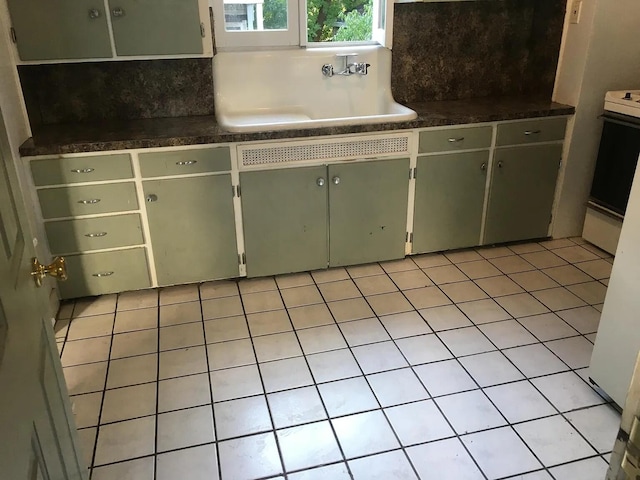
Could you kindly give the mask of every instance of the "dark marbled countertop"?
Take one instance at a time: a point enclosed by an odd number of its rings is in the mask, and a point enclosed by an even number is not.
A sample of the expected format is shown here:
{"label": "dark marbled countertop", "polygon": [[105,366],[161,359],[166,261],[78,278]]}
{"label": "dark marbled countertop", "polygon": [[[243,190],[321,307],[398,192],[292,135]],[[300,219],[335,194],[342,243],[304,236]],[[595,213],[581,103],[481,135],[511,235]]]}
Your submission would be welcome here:
{"label": "dark marbled countertop", "polygon": [[255,133],[232,133],[220,128],[214,116],[202,116],[146,119],[80,124],[65,124],[40,127],[20,148],[21,156],[30,156],[103,151],[202,144],[295,138],[385,131],[498,121],[574,114],[574,107],[540,99],[520,98],[486,98],[416,103],[407,105],[418,113],[417,119],[406,122],[275,131],[267,131]]}

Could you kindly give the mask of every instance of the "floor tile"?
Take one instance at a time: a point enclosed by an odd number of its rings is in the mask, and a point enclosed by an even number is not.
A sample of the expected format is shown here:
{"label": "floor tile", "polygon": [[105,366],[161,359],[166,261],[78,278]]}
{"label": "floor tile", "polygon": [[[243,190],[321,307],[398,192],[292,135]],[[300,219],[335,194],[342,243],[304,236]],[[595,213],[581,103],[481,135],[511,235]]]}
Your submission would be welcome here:
{"label": "floor tile", "polygon": [[522,422],[556,414],[557,412],[549,402],[527,381],[522,381],[486,388],[483,390],[510,423]]}
{"label": "floor tile", "polygon": [[416,312],[403,312],[405,313],[394,314],[386,316],[381,316],[379,319],[391,337],[395,339],[431,333],[432,331],[423,318]]}
{"label": "floor tile", "polygon": [[500,274],[500,276],[486,278],[482,278],[475,280],[476,284],[492,297],[496,297],[525,292],[522,288],[507,276]]}
{"label": "floor tile", "polygon": [[215,445],[211,444],[161,454],[157,456],[157,472],[156,480],[170,480],[187,477],[191,480],[218,480],[217,456]]}
{"label": "floor tile", "polygon": [[[158,330],[152,329],[119,334],[113,336],[110,358],[113,359],[128,357],[138,355],[154,353],[158,352]],[[202,329],[201,324],[197,324]]]}
{"label": "floor tile", "polygon": [[351,266],[346,268],[350,276],[353,278],[376,275],[385,273],[383,269],[376,263],[371,264]]}
{"label": "floor tile", "polygon": [[186,349],[174,350],[159,353],[159,380],[205,372],[207,371],[207,364],[205,348],[201,346],[197,347],[191,347]]}
{"label": "floor tile", "polygon": [[461,309],[470,320],[477,325],[485,323],[509,319],[512,317],[492,299],[484,299],[475,301],[458,304],[457,307]]}
{"label": "floor tile", "polygon": [[317,387],[326,407],[327,411],[331,417],[337,417],[379,408],[380,406],[366,380],[362,377],[358,377],[322,384]]}
{"label": "floor tile", "polygon": [[427,287],[409,290],[404,293],[414,307],[417,309],[429,308],[434,307],[451,304],[451,300],[436,286]]}
{"label": "floor tile", "polygon": [[366,376],[368,381],[379,402],[382,407],[389,407],[395,405],[427,399],[429,395],[416,376],[411,368],[402,369],[375,374]]}
{"label": "floor tile", "polygon": [[[167,326],[193,322],[197,322],[202,320],[202,312],[207,310],[206,306],[211,302],[215,302],[219,300],[211,300],[201,303],[199,302],[194,302],[171,304],[160,307],[159,312],[159,326]],[[238,297],[228,297],[233,299]],[[204,317],[207,318],[214,318],[212,317]]]}
{"label": "floor tile", "polygon": [[310,274],[306,272],[301,272],[303,273],[298,273],[283,275],[276,276],[275,280],[279,289],[284,289],[298,287],[302,286],[313,285],[314,283],[313,279]]}
{"label": "floor tile", "polygon": [[398,288],[385,273],[384,275],[378,275],[356,278],[354,281],[361,293],[365,296],[377,295],[379,294],[397,292]]}
{"label": "floor tile", "polygon": [[209,370],[215,370],[252,364],[256,362],[252,342],[248,339],[237,340],[207,345]]}
{"label": "floor tile", "polygon": [[158,307],[151,308],[147,308],[131,310],[118,311],[115,316],[114,333],[123,333],[132,331],[149,329],[158,327],[159,318]]}
{"label": "floor tile", "polygon": [[602,480],[607,474],[608,465],[602,458],[597,457],[595,458],[586,459],[552,468],[550,471],[556,480],[571,480],[575,478],[578,478],[582,480]]}
{"label": "floor tile", "polygon": [[561,311],[557,313],[561,318],[579,332],[583,334],[595,333],[598,329],[601,313],[594,308],[589,306]]}
{"label": "floor tile", "polygon": [[315,386],[311,386],[270,394],[267,397],[275,428],[279,429],[316,421],[323,420],[327,418],[324,407],[317,390]]}
{"label": "floor tile", "polygon": [[488,297],[485,292],[480,289],[476,284],[471,281],[466,281],[464,282],[460,282],[447,284],[440,287],[445,294],[452,300],[457,303],[478,300]]}
{"label": "floor tile", "polygon": [[544,251],[522,254],[521,257],[522,258],[539,269],[548,268],[563,265],[565,265],[567,262],[560,257],[555,254],[558,250],[553,251],[555,252],[548,251]]}
{"label": "floor tile", "polygon": [[244,308],[247,314],[271,310],[276,310],[283,309],[284,305],[280,296],[280,292],[276,291],[265,291],[267,292],[262,292],[243,294],[242,296]]}
{"label": "floor tile", "polygon": [[525,243],[521,243],[509,245],[508,248],[512,251],[517,254],[521,254],[528,253],[546,250],[543,246],[536,242],[527,242]]}
{"label": "floor tile", "polygon": [[371,319],[356,320],[354,321],[341,323],[339,327],[347,342],[351,347],[389,340],[390,338],[383,326],[377,318],[369,318]]}
{"label": "floor tile", "polygon": [[289,309],[288,312],[291,318],[291,321],[296,329],[301,329],[334,324],[335,322],[326,304],[318,304],[316,305],[312,305]]}
{"label": "floor tile", "polygon": [[574,263],[598,259],[597,255],[596,255],[582,247],[574,245],[563,248],[555,249],[554,253],[569,262]]}
{"label": "floor tile", "polygon": [[342,280],[349,279],[349,276],[345,268],[341,267],[332,268],[323,270],[319,270],[311,272],[311,274],[316,283],[320,284],[329,282],[333,282]]}
{"label": "floor tile", "polygon": [[338,281],[320,284],[319,288],[325,301],[328,302],[362,297],[362,295],[356,286],[356,284],[350,279],[347,279]]}
{"label": "floor tile", "polygon": [[363,298],[354,298],[356,299],[351,299],[332,302],[328,302],[328,306],[333,316],[337,322],[349,321],[358,319],[369,318],[375,315],[367,303]]}
{"label": "floor tile", "polygon": [[[256,336],[266,335],[276,333],[281,333],[294,330],[293,328],[286,310],[276,310],[247,315],[247,320],[251,335]],[[308,307],[300,307],[300,309],[314,308],[319,306],[310,306]],[[299,309],[291,309],[290,312],[293,318],[293,311]],[[327,308],[323,304],[322,307]]]}
{"label": "floor tile", "polygon": [[69,340],[76,340],[95,337],[111,335],[114,324],[114,314],[107,314],[105,315],[98,315],[73,319],[70,324],[66,339]]}
{"label": "floor tile", "polygon": [[342,463],[306,470],[293,474],[288,475],[289,480],[324,480],[328,479],[335,480],[352,480],[346,465],[347,464]]}
{"label": "floor tile", "polygon": [[390,273],[389,276],[399,289],[404,290],[426,287],[432,285],[432,282],[422,270],[416,269],[418,270],[413,270]]}
{"label": "floor tile", "polygon": [[352,471],[354,480],[386,480],[390,479],[405,480],[419,480],[412,468],[403,451],[399,450],[395,451],[384,453],[363,458],[349,461],[349,465]]}
{"label": "floor tile", "polygon": [[240,316],[244,313],[241,301],[239,296],[235,295],[230,297],[216,298],[202,301],[202,305],[203,319],[208,320],[229,317]]}
{"label": "floor tile", "polygon": [[88,467],[92,464],[94,450],[97,437],[97,427],[86,428],[77,430],[78,438],[78,445],[84,465]]}
{"label": "floor tile", "polygon": [[200,374],[176,378],[160,381],[158,384],[158,412],[162,413],[175,410],[210,404],[211,400],[208,375],[204,373]]}
{"label": "floor tile", "polygon": [[613,261],[613,256],[609,253],[599,248],[594,245],[589,243],[582,238],[582,243],[578,243],[584,248],[597,256],[602,259],[604,259],[607,261]]}
{"label": "floor tile", "polygon": [[[110,480],[114,479],[125,480],[154,480],[154,457],[143,458],[105,466],[92,469],[91,479],[95,480]],[[160,475],[158,479],[162,478]]]}
{"label": "floor tile", "polygon": [[208,320],[204,322],[204,328],[206,340],[206,343],[213,343],[231,340],[235,340],[249,337],[249,331],[247,325],[247,321],[244,315]]}
{"label": "floor tile", "polygon": [[206,282],[200,285],[200,296],[203,300],[215,298],[219,298],[233,296],[237,296],[239,293],[238,284],[234,281],[214,281],[210,282]]}
{"label": "floor tile", "polygon": [[552,250],[566,247],[575,245],[575,242],[574,242],[568,238],[560,238],[558,239],[553,239],[540,242],[541,245],[548,249]]}
{"label": "floor tile", "polygon": [[579,263],[574,266],[578,268],[592,277],[599,280],[609,278],[611,274],[612,264],[602,259],[598,259]]}
{"label": "floor tile", "polygon": [[592,280],[590,277],[573,265],[565,265],[562,266],[544,269],[543,272],[561,285],[568,285],[586,282]]}
{"label": "floor tile", "polygon": [[203,325],[199,323],[193,323],[173,326],[165,327],[159,329],[159,345],[161,351],[201,345],[205,344]]}
{"label": "floor tile", "polygon": [[574,337],[546,342],[545,345],[557,355],[563,361],[573,369],[581,368],[589,366],[594,345],[583,337],[579,336],[578,337]]}
{"label": "floor tile", "polygon": [[530,378],[565,371],[569,368],[562,362],[549,350],[542,343],[503,350],[503,352],[526,377]]}
{"label": "floor tile", "polygon": [[484,247],[476,248],[476,250],[482,257],[486,259],[490,259],[499,257],[510,256],[514,254],[512,250],[511,250],[506,246],[488,246]]}
{"label": "floor tile", "polygon": [[304,358],[299,357],[275,361],[261,364],[259,366],[262,376],[266,392],[270,393],[282,390],[301,387],[313,384],[313,380]]}
{"label": "floor tile", "polygon": [[399,339],[395,342],[404,356],[411,365],[416,365],[452,358],[451,354],[437,336],[432,334]]}
{"label": "floor tile", "polygon": [[307,360],[316,382],[320,383],[352,377],[361,375],[362,373],[355,359],[350,350],[346,349],[341,349],[307,356]]}
{"label": "floor tile", "polygon": [[553,311],[562,310],[571,308],[575,308],[586,304],[581,299],[574,295],[563,287],[558,287],[558,288],[536,291],[531,294],[535,297],[548,308]]}
{"label": "floor tile", "polygon": [[[346,348],[347,345],[338,326],[334,325],[324,325],[326,326],[315,327],[297,331],[297,335],[305,355]],[[349,325],[356,322],[349,322],[343,325]]]}
{"label": "floor tile", "polygon": [[239,367],[217,370],[210,373],[211,389],[214,402],[218,402],[228,400],[255,395],[263,393],[263,389],[261,380],[257,365],[249,365]]}
{"label": "floor tile", "polygon": [[103,395],[101,391],[96,393],[89,393],[70,397],[75,420],[76,427],[80,429],[83,428],[97,426],[99,419]]}
{"label": "floor tile", "polygon": [[477,327],[467,327],[465,328],[445,331],[438,334],[440,338],[455,356],[463,356],[486,352],[496,349],[486,337],[481,332]]}
{"label": "floor tile", "polygon": [[419,268],[424,269],[437,266],[450,265],[451,263],[443,254],[439,253],[430,253],[428,254],[414,255],[410,257]]}
{"label": "floor tile", "polygon": [[431,280],[431,281],[437,285],[441,285],[447,283],[465,281],[469,279],[464,273],[454,265],[446,264],[447,265],[428,267],[423,270]]}
{"label": "floor tile", "polygon": [[476,389],[479,387],[461,366],[456,359],[416,366],[418,367],[412,367],[432,397],[434,397]]}
{"label": "floor tile", "polygon": [[533,379],[532,382],[537,389],[559,410],[563,412],[596,405],[604,403],[604,400],[576,374],[572,372],[565,372],[557,374]]}
{"label": "floor tile", "polygon": [[274,434],[270,432],[221,442],[218,444],[221,473],[221,480],[251,480],[278,474],[283,472]]}
{"label": "floor tile", "polygon": [[501,352],[492,352],[469,356],[461,358],[460,361],[463,366],[481,387],[485,387],[523,379],[522,375],[509,361]]}
{"label": "floor tile", "polygon": [[436,397],[435,401],[455,430],[460,435],[490,428],[506,425],[506,422],[497,410],[480,390],[475,390],[437,398]]}
{"label": "floor tile", "polygon": [[[408,365],[401,353],[392,341],[384,342],[366,345],[353,348],[352,351],[358,363],[365,374],[375,373],[379,372],[403,367]],[[403,339],[398,342],[402,341],[408,339]]]}
{"label": "floor tile", "polygon": [[54,335],[57,342],[65,342],[69,327],[71,319],[56,319],[54,326]]}
{"label": "floor tile", "polygon": [[65,342],[65,347],[61,359],[63,367],[67,367],[89,363],[105,361],[109,358],[109,353],[111,342],[111,337],[96,337],[94,338]]}
{"label": "floor tile", "polygon": [[140,385],[132,386],[109,390],[105,392],[100,421],[102,423],[108,423],[156,414],[156,393],[157,387],[155,383],[149,383]]}
{"label": "floor tile", "polygon": [[380,266],[389,274],[398,272],[402,272],[414,270],[414,271],[419,270],[419,267],[414,263],[410,257],[407,258],[382,262],[381,261]]}
{"label": "floor tile", "polygon": [[531,292],[544,289],[557,287],[560,285],[540,270],[536,270],[510,274],[509,277],[527,291]]}
{"label": "floor tile", "polygon": [[502,275],[502,272],[486,260],[478,260],[457,264],[458,268],[468,277],[473,280]]}
{"label": "floor tile", "polygon": [[506,427],[498,429],[467,435],[460,438],[487,477],[492,480],[508,476],[520,474],[541,468],[542,466],[522,441],[511,428]]}
{"label": "floor tile", "polygon": [[150,382],[155,382],[157,378],[158,358],[158,354],[150,354],[114,360],[110,361],[106,388],[110,389],[120,387]]}
{"label": "floor tile", "polygon": [[113,313],[116,311],[117,295],[115,294],[111,294],[109,295],[104,295],[96,297],[88,297],[76,300],[74,309],[73,310],[72,318],[100,315]]}
{"label": "floor tile", "polygon": [[243,279],[237,283],[240,291],[242,295],[259,292],[272,291],[277,290],[277,285],[275,281],[272,277],[266,277],[262,278]]}
{"label": "floor tile", "polygon": [[156,420],[154,416],[150,416],[101,426],[99,430],[95,456],[95,461],[94,465],[98,466],[114,462],[120,461],[152,454],[154,453],[155,431],[155,426]]}
{"label": "floor tile", "polygon": [[341,446],[347,459],[381,452],[401,447],[386,419],[381,411],[373,411],[339,418],[331,420],[334,427]]}
{"label": "floor tile", "polygon": [[251,434],[264,432],[273,429],[266,400],[263,394],[259,396],[249,397],[232,400],[216,404],[214,409],[215,415],[216,432],[219,440],[223,440],[246,435]]}
{"label": "floor tile", "polygon": [[589,304],[594,305],[604,302],[607,287],[599,282],[594,281],[590,282],[572,285],[567,288],[573,293]]}
{"label": "floor tile", "polygon": [[325,464],[341,460],[342,456],[334,434],[328,421],[323,421],[276,431],[286,470],[296,470]]}
{"label": "floor tile", "polygon": [[544,465],[548,467],[590,456],[596,453],[579,435],[577,431],[560,415],[554,416],[520,424],[513,427]]}
{"label": "floor tile", "polygon": [[265,362],[287,358],[301,356],[302,352],[296,334],[292,332],[287,332],[283,333],[257,337],[253,339],[256,356],[259,362]]}
{"label": "floor tile", "polygon": [[160,452],[212,442],[215,440],[214,433],[212,409],[210,405],[175,411],[158,415],[157,420],[157,451]]}
{"label": "floor tile", "polygon": [[105,387],[105,383],[107,371],[107,362],[94,363],[67,367],[63,369],[64,376],[69,394],[73,395],[98,391],[102,391]]}
{"label": "floor tile", "polygon": [[537,339],[533,336],[519,323],[515,320],[507,320],[503,321],[479,325],[479,329],[500,349],[508,348],[530,344],[537,343]]}
{"label": "floor tile", "polygon": [[535,270],[535,267],[520,257],[518,256],[508,256],[506,257],[502,257],[491,259],[490,262],[505,274],[509,275],[526,271]]}
{"label": "floor tile", "polygon": [[[401,292],[397,292],[393,293],[384,294],[367,297],[367,300],[374,312],[379,316],[410,311],[414,309]],[[406,293],[411,293],[419,290],[411,290]]]}
{"label": "floor tile", "polygon": [[471,249],[462,249],[460,250],[456,250],[444,252],[444,254],[448,260],[455,264],[474,261],[482,260],[482,258],[475,250]]}
{"label": "floor tile", "polygon": [[160,291],[160,305],[165,305],[189,302],[199,301],[199,290],[197,284],[192,284],[188,285],[183,285],[161,288]]}
{"label": "floor tile", "polygon": [[287,308],[291,308],[314,304],[323,303],[323,299],[318,289],[315,285],[308,285],[306,286],[302,286],[284,289],[280,291],[282,297]]}
{"label": "floor tile", "polygon": [[549,312],[548,308],[546,307],[531,295],[527,293],[519,294],[496,298],[496,301],[511,315],[516,318]]}
{"label": "floor tile", "polygon": [[407,453],[410,459],[421,478],[428,479],[433,476],[433,472],[438,472],[438,480],[484,480],[485,478],[462,445],[459,439],[453,438],[411,447],[407,449]]}
{"label": "floor tile", "polygon": [[557,315],[564,312],[558,312],[558,314],[554,313],[550,313],[521,318],[517,320],[541,341],[547,341],[574,336],[579,333],[575,330]]}
{"label": "floor tile", "polygon": [[158,307],[159,303],[159,292],[155,289],[149,289],[147,290],[131,291],[118,294],[117,305],[117,311],[133,310],[138,309],[142,309],[154,307]]}
{"label": "floor tile", "polygon": [[602,405],[594,407],[570,412],[565,416],[569,421],[587,440],[593,446],[597,449],[599,453],[607,453],[612,450],[620,427],[620,420],[621,416],[611,405]]}
{"label": "floor tile", "polygon": [[445,306],[423,309],[419,311],[420,315],[425,319],[431,329],[435,331],[439,331],[468,326],[472,325],[468,318],[461,312],[457,306],[453,305],[447,305]]}
{"label": "floor tile", "polygon": [[398,436],[402,445],[406,447],[417,444],[449,437],[456,435],[431,399],[421,401],[393,407],[385,409],[386,414],[394,430]]}

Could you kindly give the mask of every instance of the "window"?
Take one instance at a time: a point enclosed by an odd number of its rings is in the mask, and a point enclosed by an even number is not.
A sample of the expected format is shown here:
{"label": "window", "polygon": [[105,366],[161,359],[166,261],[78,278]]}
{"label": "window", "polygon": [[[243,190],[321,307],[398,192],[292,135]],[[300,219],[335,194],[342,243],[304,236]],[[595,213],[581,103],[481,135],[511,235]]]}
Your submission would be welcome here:
{"label": "window", "polygon": [[214,11],[216,43],[221,48],[234,48],[310,45],[329,42],[340,43],[379,43],[385,46],[391,47],[391,22],[393,11],[393,0],[210,0]]}

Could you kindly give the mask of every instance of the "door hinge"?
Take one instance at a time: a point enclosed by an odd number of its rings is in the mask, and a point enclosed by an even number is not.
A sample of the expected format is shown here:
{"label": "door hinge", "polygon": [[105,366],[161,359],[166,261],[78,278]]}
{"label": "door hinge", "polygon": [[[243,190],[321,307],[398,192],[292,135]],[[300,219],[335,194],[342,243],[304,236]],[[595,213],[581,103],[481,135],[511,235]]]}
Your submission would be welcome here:
{"label": "door hinge", "polygon": [[236,186],[236,191],[237,197],[240,197],[241,195],[241,186],[239,185]]}
{"label": "door hinge", "polygon": [[240,187],[239,185],[235,186],[232,185],[232,197],[240,197],[241,194]]}
{"label": "door hinge", "polygon": [[205,38],[205,27],[204,23],[201,22],[200,25],[200,29],[201,37],[204,38]]}
{"label": "door hinge", "polygon": [[10,30],[10,36],[13,43],[16,44],[17,42],[17,37],[16,32],[14,27],[11,27]]}
{"label": "door hinge", "polygon": [[416,177],[417,170],[415,167],[410,169],[409,178],[410,179],[415,179]]}
{"label": "door hinge", "polygon": [[242,254],[238,254],[238,261],[240,265],[245,265],[246,263],[246,254],[243,252]]}
{"label": "door hinge", "polygon": [[408,243],[409,241],[409,232],[406,232],[405,242]]}
{"label": "door hinge", "polygon": [[413,241],[413,231],[409,236],[409,243],[412,243]]}

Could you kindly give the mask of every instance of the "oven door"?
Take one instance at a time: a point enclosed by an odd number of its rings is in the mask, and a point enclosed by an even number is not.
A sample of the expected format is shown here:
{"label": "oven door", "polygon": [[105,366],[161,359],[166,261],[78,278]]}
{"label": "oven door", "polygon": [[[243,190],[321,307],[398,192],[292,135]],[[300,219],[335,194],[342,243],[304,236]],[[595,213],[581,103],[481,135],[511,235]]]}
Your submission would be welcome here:
{"label": "oven door", "polygon": [[640,119],[627,116],[609,113],[605,113],[603,129],[590,197],[590,203],[622,216],[625,212],[640,150]]}

